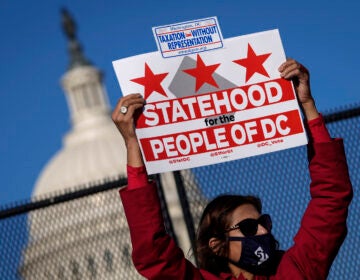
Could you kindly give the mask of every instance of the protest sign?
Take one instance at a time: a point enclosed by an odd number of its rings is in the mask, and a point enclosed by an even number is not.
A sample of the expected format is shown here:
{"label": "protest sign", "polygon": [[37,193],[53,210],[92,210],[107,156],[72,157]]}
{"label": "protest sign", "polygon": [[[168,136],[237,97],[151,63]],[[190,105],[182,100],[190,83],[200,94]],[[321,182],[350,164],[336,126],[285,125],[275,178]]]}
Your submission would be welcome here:
{"label": "protest sign", "polygon": [[136,126],[136,131],[148,173],[151,174],[196,167],[224,162],[281,150],[307,144],[307,139],[295,93],[292,83],[280,77],[278,68],[286,59],[279,33],[277,29],[222,40],[224,47],[198,53],[165,57],[159,52],[153,52],[116,60],[113,64],[123,95],[134,93],[141,93],[147,102]]}

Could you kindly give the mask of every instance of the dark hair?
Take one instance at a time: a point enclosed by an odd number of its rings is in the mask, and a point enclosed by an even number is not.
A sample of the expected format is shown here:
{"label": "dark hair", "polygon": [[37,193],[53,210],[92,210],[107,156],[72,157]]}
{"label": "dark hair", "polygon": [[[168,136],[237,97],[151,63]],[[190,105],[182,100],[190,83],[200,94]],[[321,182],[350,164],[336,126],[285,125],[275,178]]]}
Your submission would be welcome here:
{"label": "dark hair", "polygon": [[[206,270],[218,276],[222,272],[230,272],[228,265],[228,241],[225,231],[230,225],[229,215],[238,207],[245,204],[250,204],[254,206],[259,213],[261,213],[262,207],[261,201],[258,197],[252,196],[230,195],[221,195],[211,201],[205,208],[199,223],[196,239],[196,254],[199,268]],[[215,249],[216,253],[209,247],[209,240],[214,237],[221,241],[217,244]]]}

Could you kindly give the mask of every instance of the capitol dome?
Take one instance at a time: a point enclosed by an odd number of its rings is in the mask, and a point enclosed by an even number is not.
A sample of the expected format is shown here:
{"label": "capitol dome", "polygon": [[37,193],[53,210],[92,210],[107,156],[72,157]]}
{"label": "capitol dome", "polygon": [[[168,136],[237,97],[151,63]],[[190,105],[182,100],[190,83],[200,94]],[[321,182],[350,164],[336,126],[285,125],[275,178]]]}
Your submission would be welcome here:
{"label": "capitol dome", "polygon": [[74,68],[67,72],[62,79],[62,84],[65,90],[71,115],[72,125],[72,129],[65,136],[63,140],[63,147],[53,157],[45,167],[40,174],[34,188],[33,195],[35,197],[43,196],[47,193],[55,193],[62,192],[66,189],[95,185],[100,185],[108,181],[115,181],[122,177],[126,177],[126,151],[124,141],[110,117],[110,109],[108,104],[107,95],[102,85],[102,75],[96,68],[90,65],[82,65],[84,66]]}

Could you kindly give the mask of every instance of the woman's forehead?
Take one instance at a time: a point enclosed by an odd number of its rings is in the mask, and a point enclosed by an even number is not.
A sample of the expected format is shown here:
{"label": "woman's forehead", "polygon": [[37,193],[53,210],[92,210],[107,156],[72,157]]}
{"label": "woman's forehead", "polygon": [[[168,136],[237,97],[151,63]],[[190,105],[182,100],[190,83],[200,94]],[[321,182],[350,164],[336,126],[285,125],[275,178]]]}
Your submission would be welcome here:
{"label": "woman's forehead", "polygon": [[251,204],[244,204],[242,205],[237,207],[230,215],[230,220],[231,224],[235,224],[245,219],[250,218],[256,219],[259,218],[260,214],[255,207]]}

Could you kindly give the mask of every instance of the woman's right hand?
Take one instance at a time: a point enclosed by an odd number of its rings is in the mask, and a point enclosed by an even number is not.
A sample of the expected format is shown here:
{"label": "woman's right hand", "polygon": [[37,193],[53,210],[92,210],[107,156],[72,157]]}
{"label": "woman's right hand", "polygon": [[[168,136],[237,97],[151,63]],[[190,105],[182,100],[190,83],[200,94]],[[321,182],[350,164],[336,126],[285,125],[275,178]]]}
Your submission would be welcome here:
{"label": "woman's right hand", "polygon": [[[129,94],[119,99],[117,104],[112,114],[112,119],[119,131],[123,137],[126,144],[130,141],[137,140],[135,132],[135,112],[139,109],[143,107],[145,103],[145,101],[141,95],[142,94]],[[121,106],[127,108],[126,113],[121,112]]]}
{"label": "woman's right hand", "polygon": [[[132,166],[139,166],[143,165],[143,162],[137,138],[135,131],[135,127],[136,113],[140,111],[137,111],[144,106],[145,102],[141,94],[129,94],[119,99],[118,103],[112,113],[112,119],[122,136],[125,142],[127,150],[127,163]],[[127,108],[126,112],[121,112],[122,106]]]}

